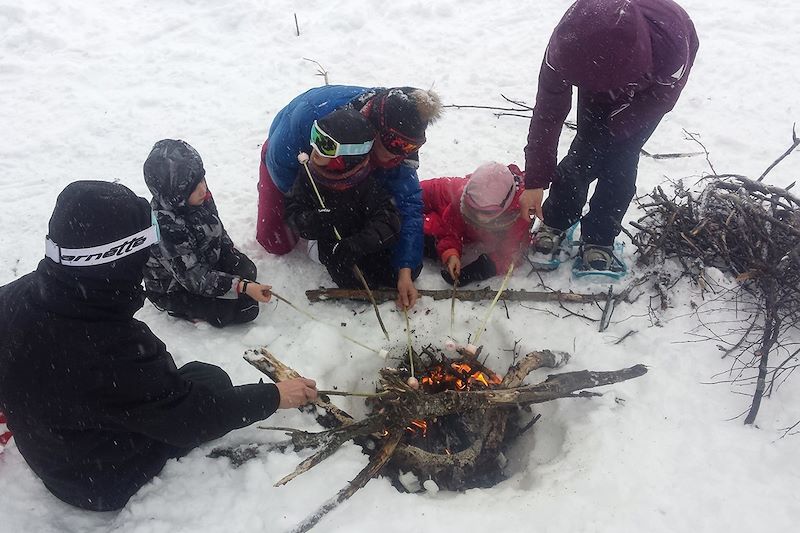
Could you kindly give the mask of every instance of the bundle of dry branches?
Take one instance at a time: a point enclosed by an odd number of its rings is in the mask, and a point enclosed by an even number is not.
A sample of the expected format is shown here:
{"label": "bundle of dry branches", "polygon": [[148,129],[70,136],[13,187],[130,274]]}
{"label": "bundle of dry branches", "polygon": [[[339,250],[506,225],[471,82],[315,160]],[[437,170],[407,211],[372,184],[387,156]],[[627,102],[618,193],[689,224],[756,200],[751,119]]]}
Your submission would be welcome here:
{"label": "bundle of dry branches", "polygon": [[[789,335],[800,317],[800,199],[789,192],[794,183],[785,188],[767,185],[761,182],[766,173],[800,144],[794,133],[792,146],[755,181],[735,174],[713,175],[704,178],[705,187],[698,194],[687,190],[679,181],[670,195],[660,187],[637,201],[645,214],[632,224],[639,232],[635,235],[629,235],[637,249],[639,264],[660,266],[667,260],[676,260],[683,267],[678,277],[688,276],[705,289],[704,268],[713,266],[736,277],[740,288],[756,302],[757,310],[751,314],[741,336],[725,354],[735,356],[745,369],[758,369],[752,401],[745,419],[746,425],[754,422],[763,396],[796,368],[800,367],[796,358],[799,351],[789,350]],[[667,305],[667,288],[674,281],[663,268],[654,268],[656,288],[662,299],[662,308]],[[777,366],[769,366],[769,356],[778,352],[787,357]]]}

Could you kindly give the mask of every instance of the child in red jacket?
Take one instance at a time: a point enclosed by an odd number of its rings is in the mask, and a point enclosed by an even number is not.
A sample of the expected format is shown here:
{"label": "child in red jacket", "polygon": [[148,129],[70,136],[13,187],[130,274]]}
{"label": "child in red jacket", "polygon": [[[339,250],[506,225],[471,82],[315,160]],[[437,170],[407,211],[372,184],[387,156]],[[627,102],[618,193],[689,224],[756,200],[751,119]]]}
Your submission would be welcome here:
{"label": "child in red jacket", "polygon": [[[512,262],[517,262],[521,256],[519,250],[530,243],[529,221],[519,215],[519,198],[524,191],[524,173],[514,164],[506,166],[494,161],[480,166],[470,175],[463,177],[438,178],[422,181],[424,212],[423,230],[427,243],[435,242],[436,253],[446,268],[442,273],[443,278],[452,285],[457,278],[462,286],[472,282],[484,280],[506,272]],[[473,262],[461,268],[463,244],[475,244],[483,253]]]}

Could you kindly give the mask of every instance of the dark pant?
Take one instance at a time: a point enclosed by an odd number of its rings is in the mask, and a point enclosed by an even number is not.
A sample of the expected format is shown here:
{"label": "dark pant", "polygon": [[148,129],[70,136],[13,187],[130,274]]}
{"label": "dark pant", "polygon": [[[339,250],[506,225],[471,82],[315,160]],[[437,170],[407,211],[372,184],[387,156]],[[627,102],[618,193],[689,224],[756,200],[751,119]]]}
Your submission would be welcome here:
{"label": "dark pant", "polygon": [[[197,361],[193,361],[184,365],[178,369],[178,374],[185,379],[189,381],[195,386],[205,387],[214,391],[222,391],[233,388],[232,381],[226,372],[221,368],[210,364]],[[182,448],[174,446],[165,445],[165,452],[168,458],[179,458],[190,452],[194,448]]]}
{"label": "dark pant", "polygon": [[[544,222],[555,229],[567,229],[580,219],[582,240],[588,244],[610,246],[620,232],[621,222],[636,191],[637,168],[641,149],[660,121],[661,117],[630,138],[622,139],[613,137],[607,128],[608,110],[600,107],[585,103],[581,104],[579,98],[577,134],[571,145],[568,153],[560,162],[547,199],[543,205]],[[590,208],[587,214],[581,218],[581,212],[587,200],[589,186],[596,178],[597,184],[589,204]]]}
{"label": "dark pant", "polygon": [[[392,249],[386,249],[360,258],[357,263],[363,274],[370,288],[387,287],[392,288],[396,287],[398,279],[398,271],[392,264]],[[320,250],[320,260],[325,265],[335,284],[340,288],[355,289],[364,288],[351,267],[333,262],[328,254]],[[412,270],[412,279],[416,279],[421,271],[422,263],[416,268]]]}
{"label": "dark pant", "polygon": [[[170,315],[189,320],[203,320],[216,327],[224,327],[231,324],[238,324],[252,321],[258,316],[259,310],[258,302],[245,295],[241,295],[235,299],[211,298],[190,293],[186,291],[176,291],[161,295],[148,294],[149,298],[156,307],[168,311]],[[254,263],[246,256],[240,252],[235,251],[221,255],[220,260],[216,266],[218,270],[250,280],[255,280],[257,276],[257,269]]]}
{"label": "dark pant", "polygon": [[440,259],[437,248],[437,239],[432,235],[424,234],[423,249],[423,256],[427,258],[438,260]]}

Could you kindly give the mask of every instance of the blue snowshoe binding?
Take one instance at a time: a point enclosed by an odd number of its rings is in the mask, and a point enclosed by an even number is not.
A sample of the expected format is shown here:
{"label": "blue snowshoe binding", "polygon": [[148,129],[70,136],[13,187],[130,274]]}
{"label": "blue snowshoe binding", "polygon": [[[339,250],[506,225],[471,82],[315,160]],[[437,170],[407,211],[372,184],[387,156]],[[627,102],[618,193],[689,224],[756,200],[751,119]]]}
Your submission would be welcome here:
{"label": "blue snowshoe binding", "polygon": [[624,244],[616,241],[613,247],[598,246],[582,244],[580,252],[573,262],[572,271],[573,277],[580,278],[596,278],[599,280],[607,280],[610,278],[614,280],[618,280],[627,274],[627,264],[621,259],[624,246]]}
{"label": "blue snowshoe binding", "polygon": [[557,269],[562,262],[570,259],[573,255],[572,250],[579,243],[573,239],[579,223],[577,223],[561,233],[543,224],[537,228],[536,223],[532,231],[532,243],[529,247],[526,257],[533,270],[540,271],[551,271]]}

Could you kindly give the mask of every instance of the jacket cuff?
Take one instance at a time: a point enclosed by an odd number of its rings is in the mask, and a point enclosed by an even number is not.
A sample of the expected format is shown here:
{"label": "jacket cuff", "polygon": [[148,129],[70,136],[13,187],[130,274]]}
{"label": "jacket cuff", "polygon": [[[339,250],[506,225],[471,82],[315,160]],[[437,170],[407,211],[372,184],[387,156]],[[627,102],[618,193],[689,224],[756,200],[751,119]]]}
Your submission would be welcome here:
{"label": "jacket cuff", "polygon": [[240,278],[234,276],[231,280],[230,289],[223,294],[217,297],[221,299],[238,299],[239,295],[237,288]]}
{"label": "jacket cuff", "polygon": [[280,394],[275,384],[253,383],[236,387],[245,393],[243,417],[248,425],[266,418],[273,414],[278,408],[280,401]]}
{"label": "jacket cuff", "polygon": [[548,189],[551,182],[551,180],[546,178],[542,178],[538,176],[534,177],[527,177],[532,175],[532,173],[526,172],[525,187],[526,190],[539,189]]}
{"label": "jacket cuff", "polygon": [[446,250],[441,254],[441,259],[443,264],[446,264],[450,257],[454,256],[458,256],[460,255],[458,251],[455,248],[451,248]]}

